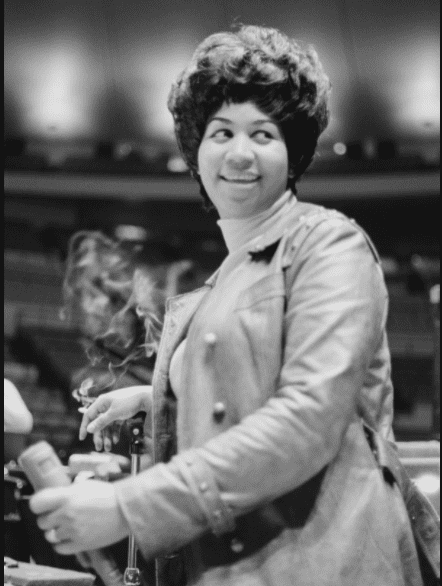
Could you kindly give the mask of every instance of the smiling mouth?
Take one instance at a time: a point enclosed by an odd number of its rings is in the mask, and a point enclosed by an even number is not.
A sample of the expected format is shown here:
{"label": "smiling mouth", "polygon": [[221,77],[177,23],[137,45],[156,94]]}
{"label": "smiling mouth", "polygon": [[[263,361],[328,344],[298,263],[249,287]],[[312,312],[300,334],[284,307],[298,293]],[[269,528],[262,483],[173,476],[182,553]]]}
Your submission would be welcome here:
{"label": "smiling mouth", "polygon": [[229,178],[222,176],[221,175],[221,179],[227,182],[231,183],[244,184],[248,184],[257,182],[260,178],[259,176],[253,177],[249,177],[243,178],[245,177],[239,178]]}

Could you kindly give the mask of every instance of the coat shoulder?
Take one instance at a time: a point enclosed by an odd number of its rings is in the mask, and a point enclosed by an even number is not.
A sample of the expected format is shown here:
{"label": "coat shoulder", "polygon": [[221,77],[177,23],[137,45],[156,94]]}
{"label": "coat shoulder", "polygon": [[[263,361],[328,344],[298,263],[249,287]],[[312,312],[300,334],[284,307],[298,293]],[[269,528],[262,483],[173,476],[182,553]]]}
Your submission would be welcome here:
{"label": "coat shoulder", "polygon": [[380,264],[380,256],[373,242],[367,233],[354,219],[347,216],[343,213],[333,208],[328,208],[315,204],[301,202],[290,228],[287,230],[284,244],[283,269],[291,265],[295,258],[303,248],[303,245],[313,237],[320,243],[320,241],[326,242],[335,237],[341,238],[347,236],[349,237],[359,235],[366,244],[375,261]]}

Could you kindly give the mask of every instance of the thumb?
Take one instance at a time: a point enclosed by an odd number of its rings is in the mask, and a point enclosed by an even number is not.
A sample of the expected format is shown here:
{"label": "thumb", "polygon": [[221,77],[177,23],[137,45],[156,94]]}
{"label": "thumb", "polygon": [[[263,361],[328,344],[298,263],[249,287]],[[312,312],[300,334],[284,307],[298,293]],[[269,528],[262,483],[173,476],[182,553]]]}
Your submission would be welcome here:
{"label": "thumb", "polygon": [[84,569],[88,569],[92,567],[92,564],[91,559],[87,552],[80,552],[76,554],[76,557],[79,563]]}
{"label": "thumb", "polygon": [[62,506],[66,500],[67,496],[67,487],[55,487],[41,490],[32,496],[30,497],[29,506],[32,512],[38,515],[50,512]]}

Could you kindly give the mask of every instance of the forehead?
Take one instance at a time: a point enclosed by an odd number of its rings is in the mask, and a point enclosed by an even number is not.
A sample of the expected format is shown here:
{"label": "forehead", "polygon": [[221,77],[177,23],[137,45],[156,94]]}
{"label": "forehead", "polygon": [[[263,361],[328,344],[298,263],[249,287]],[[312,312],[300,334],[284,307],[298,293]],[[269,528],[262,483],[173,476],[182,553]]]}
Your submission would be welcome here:
{"label": "forehead", "polygon": [[243,103],[229,103],[225,102],[220,108],[220,109],[211,116],[208,122],[210,123],[214,118],[221,118],[235,122],[248,123],[259,122],[269,122],[274,123],[272,118],[261,110],[252,102],[248,101]]}

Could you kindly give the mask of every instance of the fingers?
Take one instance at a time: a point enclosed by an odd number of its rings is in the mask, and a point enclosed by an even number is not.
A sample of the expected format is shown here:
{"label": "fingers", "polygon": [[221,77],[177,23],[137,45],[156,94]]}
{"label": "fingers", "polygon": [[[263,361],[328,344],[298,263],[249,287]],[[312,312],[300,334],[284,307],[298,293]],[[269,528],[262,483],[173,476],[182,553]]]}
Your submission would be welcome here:
{"label": "fingers", "polygon": [[48,531],[56,527],[58,523],[57,518],[57,512],[53,512],[48,514],[42,514],[37,517],[37,524],[39,528],[43,531]]}
{"label": "fingers", "polygon": [[112,431],[112,440],[114,444],[117,444],[118,443],[120,439],[120,435],[121,431],[122,423],[117,421],[114,425]]}
{"label": "fingers", "polygon": [[79,434],[79,439],[84,440],[87,435],[87,429],[90,423],[96,419],[99,414],[103,412],[103,407],[105,411],[108,407],[104,404],[103,406],[104,400],[102,397],[98,397],[94,403],[90,406],[84,414],[82,420],[80,427]]}
{"label": "fingers", "polygon": [[81,548],[72,541],[67,540],[60,543],[54,545],[54,549],[58,554],[65,555],[72,555],[81,552]]}
{"label": "fingers", "polygon": [[50,488],[44,489],[33,495],[29,501],[29,505],[32,512],[37,515],[54,511],[64,504],[67,497],[66,492],[66,488],[62,487]]}
{"label": "fingers", "polygon": [[93,440],[96,451],[100,451],[103,450],[104,444],[104,440],[103,435],[101,431],[93,433]]}
{"label": "fingers", "polygon": [[[45,537],[48,542],[53,545],[54,550],[58,553],[64,555],[70,555],[81,552],[81,548],[76,543],[76,542],[67,537],[63,537],[60,533],[60,529],[55,529],[55,528],[45,532]],[[83,558],[83,563],[87,564],[87,558]],[[89,563],[86,567],[90,566]]]}
{"label": "fingers", "polygon": [[53,512],[53,513],[42,515],[37,518],[37,525],[44,533],[45,539],[52,545],[57,545],[69,540],[70,536],[63,527],[63,523],[60,522],[60,516],[58,511]]}
{"label": "fingers", "polygon": [[113,424],[109,425],[102,430],[96,431],[93,435],[93,440],[95,447],[97,451],[105,450],[107,452],[111,452],[113,444],[118,443],[120,438],[120,433],[122,422],[114,422]]}
{"label": "fingers", "polygon": [[101,431],[113,421],[112,417],[107,410],[106,412],[99,415],[90,423],[88,424],[86,429],[88,433],[95,434],[93,433]]}
{"label": "fingers", "polygon": [[45,537],[47,541],[51,544],[58,544],[62,542],[64,540],[59,533],[59,532],[60,531],[55,528],[53,528],[45,532]]}
{"label": "fingers", "polygon": [[104,449],[107,453],[112,451],[112,434],[111,429],[108,427],[103,430],[103,438]]}
{"label": "fingers", "polygon": [[82,568],[86,569],[90,568],[92,564],[91,561],[90,556],[86,553],[88,552],[81,552],[76,555],[76,556],[79,563],[82,567]]}
{"label": "fingers", "polygon": [[79,433],[79,439],[81,440],[85,439],[88,433],[93,433],[102,429],[112,421],[112,418],[108,416],[112,405],[112,400],[107,393],[97,398],[84,414],[81,423]]}

